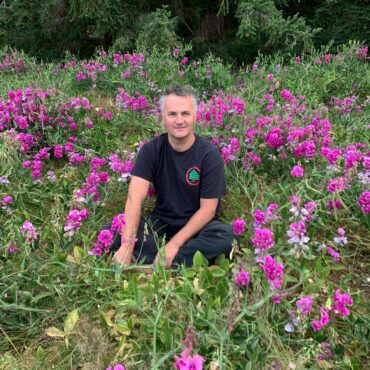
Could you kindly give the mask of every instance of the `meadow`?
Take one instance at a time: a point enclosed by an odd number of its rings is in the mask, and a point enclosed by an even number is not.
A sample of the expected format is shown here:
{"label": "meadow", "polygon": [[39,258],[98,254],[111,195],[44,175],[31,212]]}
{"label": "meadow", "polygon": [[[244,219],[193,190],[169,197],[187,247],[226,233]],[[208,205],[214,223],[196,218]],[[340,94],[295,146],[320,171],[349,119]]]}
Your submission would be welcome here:
{"label": "meadow", "polygon": [[[132,53],[98,50],[92,60],[78,60],[69,55],[59,63],[43,63],[14,50],[0,50],[0,369],[181,369],[233,370],[258,369],[364,369],[369,367],[370,197],[370,73],[368,47],[353,42],[332,55],[324,50],[285,59],[259,57],[254,64],[236,68],[210,55],[201,60],[191,59],[191,46],[170,50],[152,50]],[[191,84],[199,93],[196,132],[208,138],[218,147],[225,163],[228,191],[222,202],[222,220],[233,225],[240,240],[229,256],[222,256],[210,267],[200,253],[195,255],[193,268],[182,268],[174,274],[157,264],[150,275],[113,264],[109,246],[112,233],[100,234],[101,225],[111,223],[118,231],[125,221],[124,209],[131,169],[141,146],[163,130],[158,102],[164,88],[172,83]],[[155,201],[155,194],[150,190],[143,211],[149,213]]]}

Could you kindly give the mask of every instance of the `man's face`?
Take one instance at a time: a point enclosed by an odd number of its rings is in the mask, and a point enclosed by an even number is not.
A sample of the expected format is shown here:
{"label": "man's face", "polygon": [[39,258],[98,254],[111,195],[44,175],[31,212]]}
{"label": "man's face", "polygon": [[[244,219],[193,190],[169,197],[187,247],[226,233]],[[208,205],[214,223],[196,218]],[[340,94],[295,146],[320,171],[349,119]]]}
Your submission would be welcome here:
{"label": "man's face", "polygon": [[193,126],[195,119],[195,114],[192,97],[188,96],[179,96],[171,94],[167,96],[163,117],[164,121],[164,125],[166,128],[170,139],[173,139],[177,141],[185,141],[193,135]]}

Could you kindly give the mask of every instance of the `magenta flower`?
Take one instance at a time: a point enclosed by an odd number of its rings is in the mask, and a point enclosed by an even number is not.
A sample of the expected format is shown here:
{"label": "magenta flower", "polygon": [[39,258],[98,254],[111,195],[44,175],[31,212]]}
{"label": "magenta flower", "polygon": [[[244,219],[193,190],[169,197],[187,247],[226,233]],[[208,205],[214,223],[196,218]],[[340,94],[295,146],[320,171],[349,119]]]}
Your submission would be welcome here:
{"label": "magenta flower", "polygon": [[269,222],[273,222],[271,221],[278,220],[279,218],[279,216],[274,214],[274,210],[275,212],[278,208],[279,207],[278,204],[274,203],[270,203],[272,204],[269,204],[266,210],[266,220]]}
{"label": "magenta flower", "polygon": [[340,314],[346,316],[350,315],[350,312],[346,306],[351,306],[353,305],[353,301],[349,294],[342,294],[340,293],[340,289],[337,289],[333,297],[333,300],[335,304],[331,308],[336,311]]}
{"label": "magenta flower", "polygon": [[183,66],[187,64],[188,60],[188,59],[189,58],[185,57],[181,60],[180,65],[182,65]]}
{"label": "magenta flower", "polygon": [[246,285],[250,282],[250,275],[248,272],[244,271],[239,271],[236,276],[235,281],[236,285],[240,287],[242,287]]}
{"label": "magenta flower", "polygon": [[103,230],[99,233],[98,238],[98,242],[105,246],[105,247],[109,247],[112,243],[113,239],[113,232],[110,230]]}
{"label": "magenta flower", "polygon": [[234,235],[235,234],[237,236],[241,235],[245,230],[246,222],[242,219],[235,219],[233,222]]}
{"label": "magenta flower", "polygon": [[330,344],[327,342],[323,342],[319,345],[321,345],[322,353],[317,356],[317,360],[320,361],[325,360],[325,359],[333,356],[333,354],[331,350]]}
{"label": "magenta flower", "polygon": [[255,210],[253,214],[254,218],[254,226],[257,228],[259,228],[262,224],[266,222],[266,218],[264,212],[258,209],[256,210]]}
{"label": "magenta flower", "polygon": [[296,195],[293,195],[289,197],[289,202],[293,204],[294,206],[298,206],[301,200],[301,198],[300,197]]}
{"label": "magenta flower", "polygon": [[298,223],[291,223],[290,226],[290,230],[286,231],[289,238],[288,243],[293,244],[298,244],[302,245],[308,243],[308,242],[310,238],[305,236],[306,230],[306,229],[305,225],[303,221],[299,221]]}
{"label": "magenta flower", "polygon": [[180,357],[175,355],[175,363],[173,364],[176,369],[181,370],[202,370],[203,366],[204,358],[198,355],[196,355],[193,357]]}
{"label": "magenta flower", "polygon": [[328,254],[332,257],[334,261],[339,262],[340,260],[340,253],[333,249],[334,248],[328,247],[327,246],[326,250]]}
{"label": "magenta flower", "polygon": [[122,233],[123,226],[126,224],[125,221],[125,214],[119,214],[115,216],[114,217],[111,226],[111,230],[120,234]]}
{"label": "magenta flower", "polygon": [[357,203],[361,208],[362,212],[365,214],[369,214],[370,212],[370,191],[364,191],[360,196]]}
{"label": "magenta flower", "polygon": [[340,246],[342,246],[348,243],[347,237],[343,236],[345,235],[345,230],[342,228],[338,228],[337,232],[339,236],[340,237],[334,237],[334,243],[335,243]]}
{"label": "magenta flower", "polygon": [[297,306],[303,315],[308,315],[311,311],[312,310],[313,298],[309,296],[305,296],[307,297],[303,297],[296,302],[296,306]]}
{"label": "magenta flower", "polygon": [[125,368],[122,364],[118,364],[114,366],[115,367],[110,366],[105,369],[107,370],[125,370]]}
{"label": "magenta flower", "polygon": [[76,209],[72,210],[71,210],[67,216],[65,226],[64,224],[65,237],[74,235],[75,231],[79,229],[81,226],[81,221],[87,218],[88,214],[88,209],[81,210]]}
{"label": "magenta flower", "polygon": [[332,193],[341,191],[345,190],[345,180],[343,177],[339,177],[341,178],[330,179],[326,190]]}
{"label": "magenta flower", "polygon": [[311,323],[311,327],[312,327],[314,331],[321,331],[321,330],[324,326],[328,325],[329,321],[329,313],[328,315],[329,309],[325,308],[326,309],[321,308],[321,315],[319,320],[312,321]]}
{"label": "magenta flower", "polygon": [[336,210],[344,208],[340,200],[339,199],[335,199],[333,200],[329,200],[326,205],[330,211],[332,210]]}
{"label": "magenta flower", "polygon": [[8,248],[7,246],[6,252],[9,253],[19,252],[19,249],[17,248],[15,243],[14,242],[10,242]]}
{"label": "magenta flower", "polygon": [[300,166],[294,166],[291,172],[291,175],[294,177],[303,177],[304,175],[304,168]]}
{"label": "magenta flower", "polygon": [[1,208],[6,210],[9,209],[9,205],[13,202],[13,197],[11,196],[7,196],[3,197],[0,203]]}
{"label": "magenta flower", "polygon": [[256,229],[255,232],[255,237],[251,239],[252,243],[255,244],[258,249],[263,251],[266,250],[274,245],[273,234],[268,228],[264,228],[262,229]]}
{"label": "magenta flower", "polygon": [[35,228],[30,221],[25,221],[20,229],[21,232],[24,237],[25,235],[27,243],[31,244],[37,239],[38,235]]}
{"label": "magenta flower", "polygon": [[290,101],[294,99],[294,97],[292,93],[290,91],[285,89],[286,90],[282,90],[280,94],[283,99],[287,101]]}
{"label": "magenta flower", "polygon": [[264,258],[263,263],[261,267],[264,271],[268,281],[270,285],[270,289],[272,290],[276,290],[281,288],[282,287],[283,279],[284,268],[282,264],[275,261],[274,258],[269,255]]}

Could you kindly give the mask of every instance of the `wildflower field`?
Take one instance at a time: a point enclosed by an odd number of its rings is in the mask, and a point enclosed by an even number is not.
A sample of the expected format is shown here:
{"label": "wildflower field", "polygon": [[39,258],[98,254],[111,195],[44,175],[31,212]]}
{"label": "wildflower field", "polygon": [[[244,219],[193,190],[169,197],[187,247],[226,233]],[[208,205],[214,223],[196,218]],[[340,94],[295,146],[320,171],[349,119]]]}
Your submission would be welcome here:
{"label": "wildflower field", "polygon": [[[20,53],[2,50],[0,56],[0,369],[211,369],[369,369],[370,195],[370,73],[368,47],[352,43],[332,55],[323,51],[293,57],[288,61],[261,57],[252,65],[237,69],[211,56],[201,60],[192,60],[190,48],[129,54],[99,50],[92,60],[76,60],[70,57],[58,63],[40,63]],[[119,229],[125,221],[123,212],[131,170],[137,153],[145,142],[162,132],[158,102],[162,90],[171,83],[192,84],[199,93],[196,132],[207,137],[219,148],[225,163],[228,193],[222,200],[222,220],[233,225],[241,246],[235,244],[231,255],[219,258],[216,265],[210,267],[200,253],[194,256],[194,268],[183,268],[174,275],[158,264],[151,275],[114,265],[108,248],[113,232],[100,233],[101,226],[112,222],[112,229]],[[155,195],[151,190],[144,205],[147,214],[153,206]]]}

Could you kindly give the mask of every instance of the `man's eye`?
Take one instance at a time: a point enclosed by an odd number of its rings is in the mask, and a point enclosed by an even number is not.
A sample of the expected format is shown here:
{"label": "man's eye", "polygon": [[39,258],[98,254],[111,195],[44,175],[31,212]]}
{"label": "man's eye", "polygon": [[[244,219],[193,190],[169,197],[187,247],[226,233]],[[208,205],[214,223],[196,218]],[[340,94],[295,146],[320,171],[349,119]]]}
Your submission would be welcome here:
{"label": "man's eye", "polygon": [[175,113],[173,112],[168,113],[169,116],[175,116]]}
{"label": "man's eye", "polygon": [[189,112],[185,112],[184,111],[183,116],[188,116],[191,114]]}

